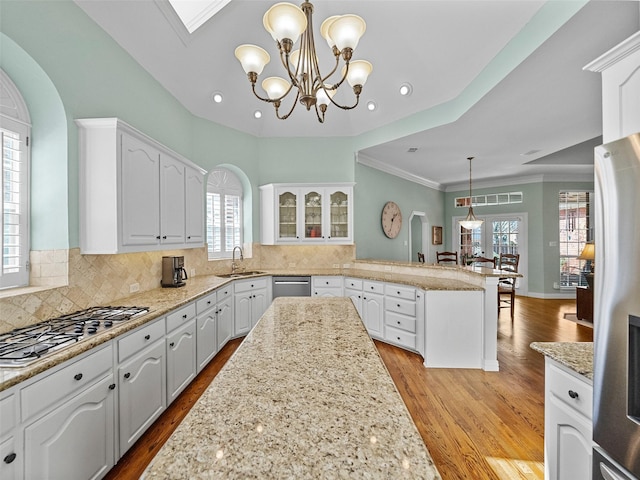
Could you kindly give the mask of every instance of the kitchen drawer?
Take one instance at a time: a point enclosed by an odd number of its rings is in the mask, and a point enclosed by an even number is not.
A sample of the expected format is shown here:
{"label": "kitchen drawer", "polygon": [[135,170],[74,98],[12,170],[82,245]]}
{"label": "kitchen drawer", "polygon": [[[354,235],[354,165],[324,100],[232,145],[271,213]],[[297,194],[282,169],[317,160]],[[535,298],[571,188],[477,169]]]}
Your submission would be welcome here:
{"label": "kitchen drawer", "polygon": [[389,312],[397,312],[406,315],[414,317],[416,316],[416,305],[415,301],[411,301],[405,300],[398,298],[393,298],[385,297],[385,310]]}
{"label": "kitchen drawer", "polygon": [[11,431],[16,426],[16,395],[12,393],[11,394],[1,399],[0,400],[0,438]]}
{"label": "kitchen drawer", "polygon": [[54,405],[60,400],[76,391],[87,387],[100,377],[113,369],[113,357],[112,344],[108,343],[105,347],[81,359],[76,361],[22,389],[21,396],[21,407],[23,421]]}
{"label": "kitchen drawer", "polygon": [[198,315],[199,315],[211,308],[213,308],[217,302],[217,294],[218,293],[214,292],[207,295],[196,301],[196,311]]}
{"label": "kitchen drawer", "polygon": [[566,371],[556,363],[550,363],[546,376],[547,387],[551,393],[575,410],[590,419],[592,418],[592,400],[593,388],[586,378],[582,379]]}
{"label": "kitchen drawer", "polygon": [[167,315],[167,332],[170,332],[196,316],[196,306],[195,301],[189,304],[178,309]]}
{"label": "kitchen drawer", "polygon": [[386,312],[385,317],[385,324],[389,326],[407,331],[411,333],[416,333],[416,321],[415,317],[406,316],[392,312]]}
{"label": "kitchen drawer", "polygon": [[345,288],[350,289],[358,290],[362,290],[363,286],[363,282],[361,279],[347,278],[345,280]]}
{"label": "kitchen drawer", "polygon": [[234,284],[234,293],[240,293],[258,289],[267,288],[267,278],[262,277],[244,281],[236,281]]}
{"label": "kitchen drawer", "polygon": [[314,288],[342,288],[343,277],[339,276],[328,276],[326,277],[313,277],[312,282]]}
{"label": "kitchen drawer", "polygon": [[390,342],[398,345],[416,351],[416,335],[412,333],[392,327],[387,325],[385,328],[385,339]]}
{"label": "kitchen drawer", "polygon": [[380,294],[384,294],[384,285],[385,284],[376,282],[370,281],[364,281],[363,284],[363,291],[366,292],[376,293]]}
{"label": "kitchen drawer", "polygon": [[217,303],[218,303],[230,297],[231,297],[233,291],[232,287],[233,286],[229,284],[221,288],[216,291],[217,295]]}
{"label": "kitchen drawer", "polygon": [[408,300],[415,300],[416,296],[416,292],[414,288],[392,284],[385,284],[385,295],[397,298],[400,298]]}
{"label": "kitchen drawer", "polygon": [[121,362],[132,355],[162,338],[165,334],[165,322],[163,317],[134,331],[118,341],[118,362]]}

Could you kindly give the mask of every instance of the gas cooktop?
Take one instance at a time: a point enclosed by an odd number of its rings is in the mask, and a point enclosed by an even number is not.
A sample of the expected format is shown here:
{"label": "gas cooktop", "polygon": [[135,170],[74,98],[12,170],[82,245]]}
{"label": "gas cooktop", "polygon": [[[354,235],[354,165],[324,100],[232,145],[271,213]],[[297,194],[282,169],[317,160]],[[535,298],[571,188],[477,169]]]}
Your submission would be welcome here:
{"label": "gas cooktop", "polygon": [[106,306],[108,307],[94,307],[14,330],[0,335],[0,367],[23,367],[45,356],[112,327],[119,323],[148,312],[150,308],[144,307]]}

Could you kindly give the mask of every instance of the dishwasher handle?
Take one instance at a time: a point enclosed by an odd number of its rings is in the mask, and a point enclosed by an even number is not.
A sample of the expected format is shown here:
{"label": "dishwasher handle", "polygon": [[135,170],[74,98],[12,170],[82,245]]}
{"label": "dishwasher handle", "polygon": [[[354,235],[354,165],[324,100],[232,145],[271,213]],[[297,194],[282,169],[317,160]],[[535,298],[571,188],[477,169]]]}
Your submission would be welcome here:
{"label": "dishwasher handle", "polygon": [[311,282],[309,280],[291,281],[284,281],[274,280],[274,285],[307,285]]}

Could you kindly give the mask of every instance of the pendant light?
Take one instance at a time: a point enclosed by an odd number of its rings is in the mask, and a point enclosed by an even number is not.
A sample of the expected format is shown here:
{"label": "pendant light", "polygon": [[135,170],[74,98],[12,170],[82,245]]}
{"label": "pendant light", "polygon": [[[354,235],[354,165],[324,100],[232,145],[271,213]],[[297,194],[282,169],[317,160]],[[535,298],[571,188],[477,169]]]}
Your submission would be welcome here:
{"label": "pendant light", "polygon": [[472,192],[472,185],[471,162],[474,157],[468,157],[469,163],[469,210],[467,215],[465,219],[459,222],[462,227],[469,230],[473,230],[479,228],[483,224],[483,220],[478,220],[474,214],[472,205],[473,201]]}

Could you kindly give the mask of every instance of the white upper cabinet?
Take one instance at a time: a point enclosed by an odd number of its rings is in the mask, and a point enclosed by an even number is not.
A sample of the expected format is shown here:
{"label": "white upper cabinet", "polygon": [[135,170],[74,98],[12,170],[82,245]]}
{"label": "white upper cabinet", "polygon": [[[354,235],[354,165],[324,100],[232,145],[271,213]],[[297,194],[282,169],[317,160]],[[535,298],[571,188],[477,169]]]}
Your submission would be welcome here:
{"label": "white upper cabinet", "polygon": [[353,244],[353,183],[342,184],[268,184],[260,187],[261,199],[261,243],[266,245],[300,243],[322,243]]}
{"label": "white upper cabinet", "polygon": [[82,254],[106,254],[197,247],[204,245],[204,170],[116,118],[100,119],[78,119],[80,143],[80,246]]}

